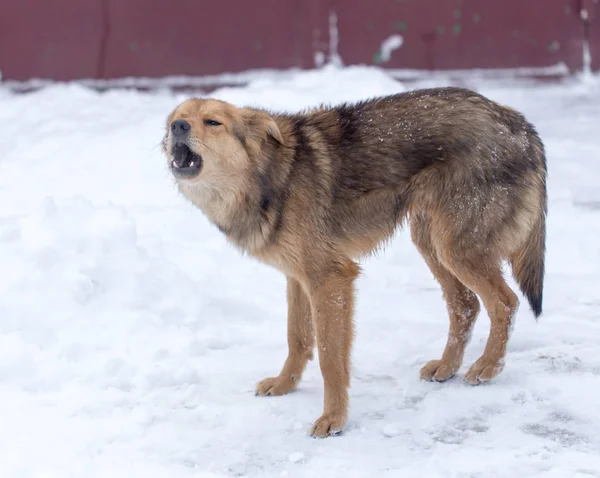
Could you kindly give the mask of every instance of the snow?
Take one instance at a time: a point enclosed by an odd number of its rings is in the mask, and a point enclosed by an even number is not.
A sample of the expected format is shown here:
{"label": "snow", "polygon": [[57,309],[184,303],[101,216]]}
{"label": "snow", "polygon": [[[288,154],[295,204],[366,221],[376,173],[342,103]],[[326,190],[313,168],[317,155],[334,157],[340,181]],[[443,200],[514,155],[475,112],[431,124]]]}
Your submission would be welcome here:
{"label": "snow", "polygon": [[403,45],[404,41],[403,35],[395,34],[390,36],[383,41],[381,45],[380,51],[381,61],[386,62],[390,60],[393,51],[399,48]]}
{"label": "snow", "polygon": [[[205,218],[177,194],[159,149],[167,113],[189,93],[118,91],[98,93],[77,84],[57,84],[20,96],[0,86],[0,396],[0,476],[10,478],[313,477],[600,477],[600,320],[600,135],[600,81],[590,77],[555,83],[473,80],[472,86],[496,100],[521,110],[536,124],[547,146],[550,176],[545,314],[536,324],[522,296],[504,372],[491,383],[472,388],[459,376],[444,384],[419,382],[419,367],[442,354],[448,324],[440,290],[404,230],[381,254],[363,263],[364,273],[359,281],[349,423],[343,435],[325,440],[309,439],[307,430],[322,411],[323,386],[318,364],[311,361],[297,392],[281,397],[254,397],[255,382],[278,373],[286,356],[285,279],[280,273],[238,253]],[[401,91],[407,87],[374,68],[359,67],[326,69],[256,78],[246,87],[220,88],[211,95],[239,104],[250,104],[288,111]],[[483,312],[478,322],[460,374],[481,354],[490,322]],[[439,74],[419,84],[445,84]]]}

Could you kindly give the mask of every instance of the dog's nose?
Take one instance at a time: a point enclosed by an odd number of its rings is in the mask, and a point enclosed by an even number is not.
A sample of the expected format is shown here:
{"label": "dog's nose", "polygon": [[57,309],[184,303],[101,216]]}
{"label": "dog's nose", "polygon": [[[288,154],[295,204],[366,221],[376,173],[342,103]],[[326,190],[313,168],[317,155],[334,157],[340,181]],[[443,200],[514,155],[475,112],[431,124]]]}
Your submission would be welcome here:
{"label": "dog's nose", "polygon": [[182,136],[190,132],[191,127],[189,123],[185,120],[181,119],[180,119],[173,121],[171,124],[171,132],[176,136]]}

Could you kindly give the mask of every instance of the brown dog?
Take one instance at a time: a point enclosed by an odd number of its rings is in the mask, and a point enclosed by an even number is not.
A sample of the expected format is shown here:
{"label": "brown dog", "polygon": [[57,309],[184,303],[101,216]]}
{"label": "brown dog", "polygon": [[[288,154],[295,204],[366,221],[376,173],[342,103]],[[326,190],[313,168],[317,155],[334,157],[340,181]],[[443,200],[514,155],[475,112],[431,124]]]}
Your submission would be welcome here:
{"label": "brown dog", "polygon": [[443,88],[416,91],[294,115],[273,115],[257,109],[240,109],[218,100],[189,99],[170,114],[163,146],[178,186],[183,195],[203,211],[233,244],[260,260],[281,270],[287,277],[289,355],[280,374],[257,384],[258,395],[280,395],[294,390],[312,353],[316,336],[324,387],[324,413],[312,426],[311,435],[322,437],[341,431],[347,419],[351,345],[353,336],[354,282],[360,271],[354,260],[377,249],[409,216],[412,238],[442,288],[450,320],[449,338],[441,359],[428,362],[421,370],[422,379],[444,381],[458,372],[479,308],[479,295],[491,319],[491,329],[483,355],[471,367],[464,378],[472,384],[487,381],[501,372],[518,299],[502,277],[501,262],[509,260],[514,274],[536,317],[541,314],[545,248],[546,166],[544,147],[533,126],[520,114],[467,89]]}

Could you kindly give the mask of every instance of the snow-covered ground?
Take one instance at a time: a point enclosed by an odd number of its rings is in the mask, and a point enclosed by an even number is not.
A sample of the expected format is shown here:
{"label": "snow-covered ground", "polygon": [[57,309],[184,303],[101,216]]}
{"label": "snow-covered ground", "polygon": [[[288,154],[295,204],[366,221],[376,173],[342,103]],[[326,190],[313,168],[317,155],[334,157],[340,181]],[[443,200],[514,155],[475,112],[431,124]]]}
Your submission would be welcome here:
{"label": "snow-covered ground", "polygon": [[[489,384],[471,388],[459,376],[444,384],[421,383],[417,375],[423,362],[440,356],[446,339],[447,317],[439,289],[405,231],[379,256],[364,262],[364,274],[359,283],[349,425],[341,437],[313,440],[306,433],[322,410],[322,381],[317,362],[311,362],[297,393],[268,399],[253,396],[257,380],[278,373],[286,354],[285,284],[283,275],[236,252],[208,222],[176,193],[159,148],[166,115],[186,94],[111,91],[101,94],[75,84],[51,86],[31,94],[15,95],[0,86],[0,475],[4,478],[345,477],[521,477],[567,478],[600,476],[600,80],[554,84],[479,82],[470,85],[496,100],[521,110],[536,124],[547,146],[550,176],[545,313],[537,324],[523,301],[509,348],[506,371]],[[233,102],[289,110],[395,92],[407,88],[376,69],[355,67],[341,70],[330,69],[255,79],[249,86],[219,89],[211,95]],[[481,354],[490,321],[481,314],[461,373]],[[439,76],[418,86],[445,83]]]}

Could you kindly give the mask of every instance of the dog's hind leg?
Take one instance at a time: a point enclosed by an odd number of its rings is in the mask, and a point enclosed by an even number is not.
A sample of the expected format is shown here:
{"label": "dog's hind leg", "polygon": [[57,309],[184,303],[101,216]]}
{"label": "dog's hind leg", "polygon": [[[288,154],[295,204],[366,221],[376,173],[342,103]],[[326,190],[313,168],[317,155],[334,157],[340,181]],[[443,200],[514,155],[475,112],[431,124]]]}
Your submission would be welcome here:
{"label": "dog's hind leg", "polygon": [[314,346],[314,331],[309,300],[298,281],[288,277],[287,282],[288,326],[288,356],[279,376],[265,379],[256,385],[256,395],[280,395],[285,394],[296,388],[308,361],[312,359]]}
{"label": "dog's hind leg", "polygon": [[421,368],[420,375],[421,379],[429,381],[444,381],[455,375],[462,363],[466,346],[470,339],[472,329],[480,309],[479,302],[476,295],[459,281],[456,276],[440,263],[431,243],[430,229],[427,220],[412,217],[411,222],[411,234],[413,241],[424,258],[434,276],[442,288],[443,295],[446,303],[450,322],[447,342],[441,359],[430,361]]}
{"label": "dog's hind leg", "polygon": [[486,264],[485,257],[461,261],[452,260],[444,263],[463,283],[480,296],[488,313],[491,323],[489,336],[483,354],[470,368],[465,376],[465,380],[472,384],[488,381],[503,371],[507,345],[513,323],[513,319],[518,307],[518,298],[505,282],[499,264]]}

